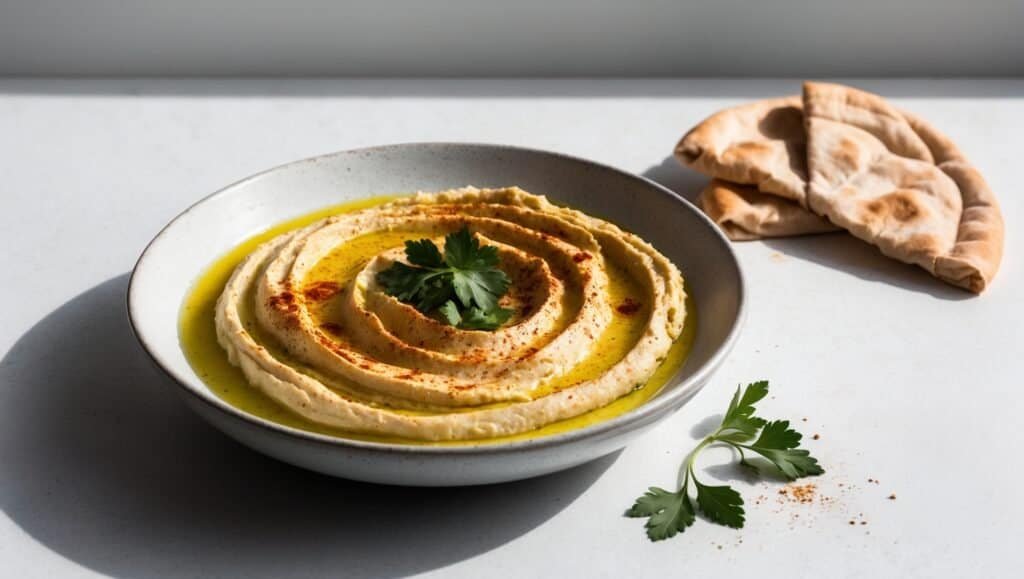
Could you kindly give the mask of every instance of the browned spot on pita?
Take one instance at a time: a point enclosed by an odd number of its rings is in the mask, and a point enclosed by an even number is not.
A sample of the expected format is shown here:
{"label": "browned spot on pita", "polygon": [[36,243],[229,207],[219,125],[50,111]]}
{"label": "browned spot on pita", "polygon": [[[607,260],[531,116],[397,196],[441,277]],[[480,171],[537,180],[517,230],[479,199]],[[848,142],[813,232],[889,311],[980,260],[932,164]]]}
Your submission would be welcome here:
{"label": "browned spot on pita", "polygon": [[860,153],[860,147],[852,140],[845,138],[839,142],[837,147],[832,153],[834,160],[839,164],[848,168],[852,169],[857,167],[859,163]]}
{"label": "browned spot on pita", "polygon": [[902,190],[898,190],[875,199],[866,205],[866,209],[872,215],[882,218],[889,218],[896,221],[906,223],[914,220],[921,216],[921,210],[910,193]]}
{"label": "browned spot on pita", "polygon": [[767,143],[750,141],[739,143],[729,148],[724,157],[730,158],[735,157],[742,158],[764,156],[771,155],[773,151],[773,147]]}

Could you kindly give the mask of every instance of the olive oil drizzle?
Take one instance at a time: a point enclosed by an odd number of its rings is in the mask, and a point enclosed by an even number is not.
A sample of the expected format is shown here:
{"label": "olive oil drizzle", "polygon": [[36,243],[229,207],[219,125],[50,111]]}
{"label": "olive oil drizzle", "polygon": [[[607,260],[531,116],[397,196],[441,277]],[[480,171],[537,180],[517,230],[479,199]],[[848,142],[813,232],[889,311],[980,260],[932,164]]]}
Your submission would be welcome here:
{"label": "olive oil drizzle", "polygon": [[[248,384],[241,371],[229,363],[226,354],[217,342],[214,321],[214,306],[234,268],[260,244],[276,236],[309,224],[328,216],[361,210],[391,201],[395,197],[378,197],[330,207],[284,222],[246,240],[213,262],[197,279],[183,303],[179,320],[179,338],[186,357],[197,374],[214,394],[243,411],[286,426],[327,435],[358,440],[436,446],[456,445],[463,446],[532,439],[577,429],[615,417],[639,406],[656,395],[682,366],[692,346],[697,322],[691,298],[687,297],[687,320],[682,335],[678,338],[653,376],[630,393],[599,409],[522,434],[476,441],[430,442],[348,432],[310,422],[291,412]],[[617,267],[609,267],[609,297],[613,310],[628,299],[640,304],[642,309],[630,315],[616,313],[611,324],[598,338],[585,359],[563,375],[538,387],[532,396],[539,397],[596,377],[622,359],[643,332],[648,312],[637,283]],[[348,248],[361,247],[361,251],[345,252],[348,243],[331,253],[313,268],[307,281],[330,279],[335,276],[352,276],[368,258],[382,251],[401,245],[401,240],[392,235],[380,234],[380,240],[364,239]],[[294,361],[249,319],[247,329],[267,346],[270,353],[357,400],[376,405],[387,405],[357,387],[325,375]],[[413,414],[438,412],[442,409],[417,408],[401,410]],[[453,411],[466,411],[480,409],[475,407]],[[333,279],[342,284],[346,279]]]}

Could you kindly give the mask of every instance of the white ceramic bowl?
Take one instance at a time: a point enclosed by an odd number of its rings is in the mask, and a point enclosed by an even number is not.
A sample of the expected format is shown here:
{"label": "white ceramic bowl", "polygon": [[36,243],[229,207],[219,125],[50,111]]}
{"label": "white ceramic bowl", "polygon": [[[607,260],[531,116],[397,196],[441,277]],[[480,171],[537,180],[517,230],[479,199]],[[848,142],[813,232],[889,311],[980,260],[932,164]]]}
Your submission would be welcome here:
{"label": "white ceramic bowl", "polygon": [[[335,153],[283,165],[235,183],[193,205],[168,224],[146,248],[133,271],[128,292],[129,317],[136,336],[157,366],[175,382],[189,405],[213,425],[249,447],[295,465],[336,476],[365,481],[405,485],[442,486],[492,483],[526,478],[565,469],[609,454],[677,410],[704,385],[729,351],[738,334],[743,316],[743,279],[729,242],[699,210],[666,188],[644,178],[592,162],[555,153],[505,146],[474,144],[422,143],[384,146]],[[246,238],[279,222],[327,206],[370,196],[466,186],[495,187],[514,185],[614,222],[648,240],[682,269],[696,306],[696,338],[688,361],[655,398],[638,408],[610,420],[570,432],[519,442],[471,446],[431,447],[353,441],[298,430],[245,413],[216,397],[193,371],[179,346],[178,317],[182,301],[195,279],[216,258]]]}

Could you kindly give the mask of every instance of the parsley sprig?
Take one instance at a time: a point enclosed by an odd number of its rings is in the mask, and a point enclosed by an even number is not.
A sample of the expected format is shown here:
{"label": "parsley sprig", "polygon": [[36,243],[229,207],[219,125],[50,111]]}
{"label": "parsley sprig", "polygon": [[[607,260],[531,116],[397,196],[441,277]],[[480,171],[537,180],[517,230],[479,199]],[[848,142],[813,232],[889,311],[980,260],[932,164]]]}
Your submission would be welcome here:
{"label": "parsley sprig", "polygon": [[498,306],[498,301],[508,290],[510,281],[506,274],[498,268],[499,258],[496,246],[482,246],[465,226],[458,231],[445,236],[444,253],[429,239],[405,242],[405,252],[408,263],[396,262],[388,269],[378,272],[376,279],[387,293],[427,314],[436,313],[438,318],[453,326],[473,330],[495,330],[510,319],[512,311]]}
{"label": "parsley sprig", "polygon": [[[698,510],[710,521],[732,528],[742,528],[745,522],[742,496],[731,487],[706,485],[698,481],[694,468],[696,458],[703,449],[714,444],[728,445],[739,453],[740,464],[758,470],[759,466],[746,460],[746,452],[756,453],[768,460],[786,478],[792,480],[807,476],[822,474],[823,470],[807,450],[797,448],[803,435],[790,428],[789,420],[770,421],[754,416],[754,405],[768,394],[768,381],[760,381],[748,385],[745,389],[737,389],[719,427],[700,442],[686,458],[681,469],[682,484],[675,493],[653,486],[624,514],[629,517],[647,517],[646,529],[648,537],[653,541],[671,538],[693,524]],[[696,509],[690,497],[689,486],[692,480],[696,493]]]}

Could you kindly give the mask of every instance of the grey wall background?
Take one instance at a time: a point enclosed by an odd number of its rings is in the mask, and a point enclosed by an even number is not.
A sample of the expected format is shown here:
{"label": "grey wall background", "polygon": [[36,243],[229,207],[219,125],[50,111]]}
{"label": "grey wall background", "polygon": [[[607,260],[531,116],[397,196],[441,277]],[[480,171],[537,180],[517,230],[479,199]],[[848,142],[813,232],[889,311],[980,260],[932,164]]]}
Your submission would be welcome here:
{"label": "grey wall background", "polygon": [[0,75],[108,75],[610,76],[774,76],[781,75],[862,76],[1019,75],[1024,73],[1024,0],[503,0],[299,0],[288,2],[257,0],[176,0],[127,2],[112,0],[0,0]]}

